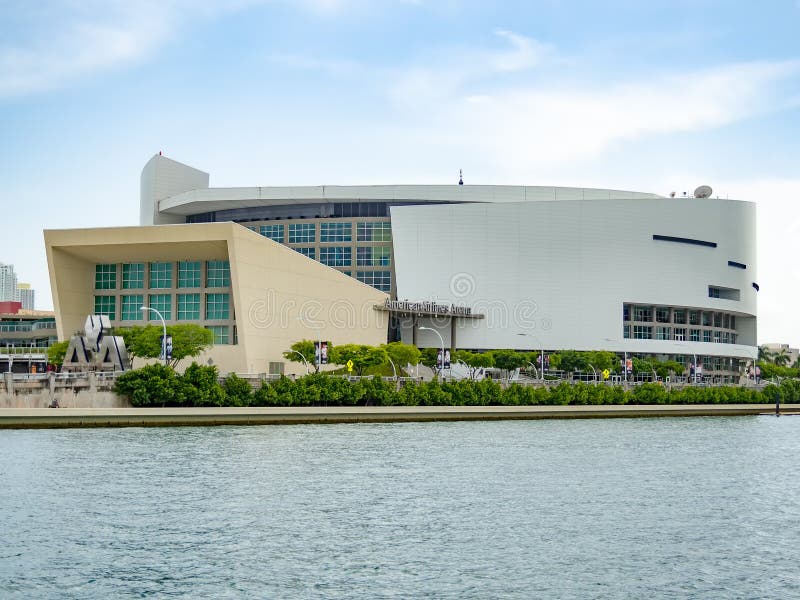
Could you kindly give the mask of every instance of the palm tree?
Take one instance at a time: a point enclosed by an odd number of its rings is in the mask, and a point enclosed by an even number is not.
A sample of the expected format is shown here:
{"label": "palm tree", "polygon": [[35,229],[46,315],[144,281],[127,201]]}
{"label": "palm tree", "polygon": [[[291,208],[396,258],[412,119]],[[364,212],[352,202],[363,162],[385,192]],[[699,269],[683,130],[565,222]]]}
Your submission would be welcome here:
{"label": "palm tree", "polygon": [[772,361],[775,365],[780,366],[785,366],[789,363],[790,358],[786,350],[787,349],[781,349],[780,352],[773,354]]}
{"label": "palm tree", "polygon": [[774,356],[772,352],[765,346],[760,346],[758,350],[758,362],[771,362]]}

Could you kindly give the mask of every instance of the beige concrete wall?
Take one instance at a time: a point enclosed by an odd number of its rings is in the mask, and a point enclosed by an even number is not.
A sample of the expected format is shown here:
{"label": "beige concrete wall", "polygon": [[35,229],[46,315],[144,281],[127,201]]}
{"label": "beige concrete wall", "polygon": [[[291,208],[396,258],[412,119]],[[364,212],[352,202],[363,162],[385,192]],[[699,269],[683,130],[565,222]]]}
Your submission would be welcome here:
{"label": "beige concrete wall", "polygon": [[16,408],[20,409],[29,408],[47,408],[53,399],[57,399],[60,408],[123,408],[130,407],[130,403],[124,398],[108,391],[97,391],[81,390],[76,393],[70,390],[55,392],[52,396],[48,390],[27,393],[10,394],[0,391],[0,409]]}
{"label": "beige concrete wall", "polygon": [[[234,223],[209,223],[160,226],[44,231],[59,337],[64,340],[83,327],[86,316],[94,311],[94,270],[97,263],[146,262],[192,260],[230,260],[232,305],[238,331],[239,345],[218,345],[196,359],[203,364],[215,364],[221,372],[268,372],[270,362],[285,362],[281,354],[294,342],[301,339],[322,339],[336,344],[357,343],[376,345],[387,341],[388,315],[372,308],[385,302],[386,294]],[[304,365],[286,362],[286,374],[306,372]]]}

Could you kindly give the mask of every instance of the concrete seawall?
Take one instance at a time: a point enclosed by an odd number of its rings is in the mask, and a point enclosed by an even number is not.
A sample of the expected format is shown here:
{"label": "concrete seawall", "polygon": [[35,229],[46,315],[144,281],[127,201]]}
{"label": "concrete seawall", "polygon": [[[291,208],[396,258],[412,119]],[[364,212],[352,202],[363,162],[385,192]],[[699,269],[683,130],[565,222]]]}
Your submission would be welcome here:
{"label": "concrete seawall", "polygon": [[[86,409],[72,408],[49,409],[43,408],[21,409],[8,408],[0,410],[0,428],[136,427],[173,426],[250,425],[284,424],[441,421],[526,419],[605,418],[712,416],[732,416],[774,414],[775,406],[768,404],[743,404],[739,405],[653,405],[588,406],[462,407],[344,407],[208,408],[105,408]],[[782,414],[800,414],[800,404],[788,404],[781,407]]]}

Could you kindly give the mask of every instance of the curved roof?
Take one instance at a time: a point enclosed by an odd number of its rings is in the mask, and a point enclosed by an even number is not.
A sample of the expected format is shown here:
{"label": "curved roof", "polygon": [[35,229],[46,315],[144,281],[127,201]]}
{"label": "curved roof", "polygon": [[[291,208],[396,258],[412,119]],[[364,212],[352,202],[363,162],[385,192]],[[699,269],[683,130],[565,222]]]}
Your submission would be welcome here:
{"label": "curved roof", "polygon": [[208,212],[232,209],[301,204],[316,202],[407,202],[494,203],[575,200],[646,199],[661,198],[656,194],[621,190],[544,186],[465,185],[367,185],[363,186],[313,186],[216,188],[196,189],[167,197],[159,201],[159,212],[174,215],[191,215]]}

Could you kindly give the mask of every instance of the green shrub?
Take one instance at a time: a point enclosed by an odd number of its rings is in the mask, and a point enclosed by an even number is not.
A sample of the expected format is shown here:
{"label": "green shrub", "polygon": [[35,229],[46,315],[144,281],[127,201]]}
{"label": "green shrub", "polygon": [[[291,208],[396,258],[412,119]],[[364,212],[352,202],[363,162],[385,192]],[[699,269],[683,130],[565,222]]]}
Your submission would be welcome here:
{"label": "green shrub", "polygon": [[253,398],[253,392],[249,382],[241,378],[234,373],[230,373],[226,378],[223,386],[228,406],[249,406]]}

